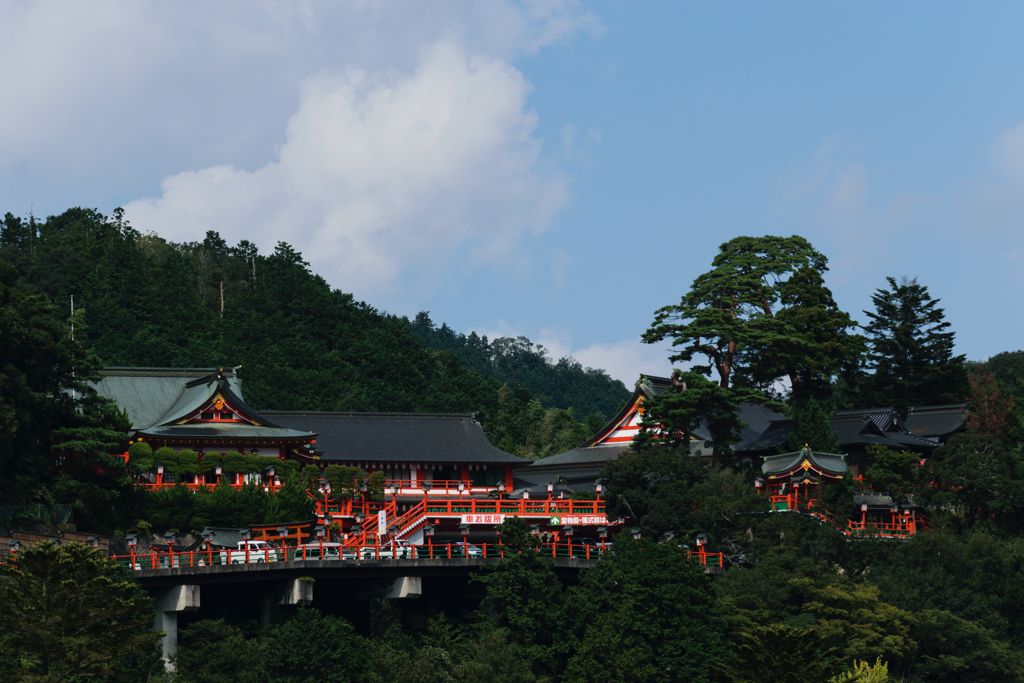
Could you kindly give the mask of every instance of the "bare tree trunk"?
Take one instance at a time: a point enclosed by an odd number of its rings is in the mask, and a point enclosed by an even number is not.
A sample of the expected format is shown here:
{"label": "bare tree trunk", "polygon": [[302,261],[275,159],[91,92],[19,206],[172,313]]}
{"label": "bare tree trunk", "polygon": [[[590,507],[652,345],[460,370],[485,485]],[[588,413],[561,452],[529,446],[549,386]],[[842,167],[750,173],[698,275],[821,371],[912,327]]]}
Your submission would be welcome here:
{"label": "bare tree trunk", "polygon": [[224,310],[224,283],[222,279],[220,285],[220,318],[223,318]]}

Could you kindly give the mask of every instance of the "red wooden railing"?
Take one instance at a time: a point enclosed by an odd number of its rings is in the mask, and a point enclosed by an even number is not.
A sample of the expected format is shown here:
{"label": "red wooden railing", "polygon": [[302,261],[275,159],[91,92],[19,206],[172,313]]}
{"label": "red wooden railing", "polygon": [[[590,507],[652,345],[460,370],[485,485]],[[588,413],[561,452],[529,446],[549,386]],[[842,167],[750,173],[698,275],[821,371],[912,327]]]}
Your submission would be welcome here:
{"label": "red wooden railing", "polygon": [[926,517],[911,513],[892,512],[893,522],[869,521],[865,514],[859,522],[841,518],[817,499],[796,494],[786,494],[769,496],[771,511],[796,511],[813,516],[832,526],[845,535],[856,536],[896,537],[911,536],[927,528],[928,521]]}
{"label": "red wooden railing", "polygon": [[[361,559],[428,559],[503,558],[508,551],[504,545],[491,543],[477,544],[453,541],[449,543],[408,545],[369,545],[332,553],[339,546],[328,546],[326,553],[321,552],[314,543],[298,548],[266,548],[258,550],[212,549],[189,551],[163,551],[115,556],[111,558],[123,566],[141,571],[150,569],[272,563],[290,561],[334,561],[349,562]],[[563,542],[542,545],[536,552],[553,557],[569,557],[581,559],[598,559],[602,553],[611,551],[611,546],[599,546]]]}
{"label": "red wooden railing", "polygon": [[[293,561],[353,562],[369,559],[472,559],[504,558],[507,553],[528,551],[509,551],[505,545],[491,543],[477,544],[454,542],[435,544],[366,546],[334,552],[338,546],[325,548],[310,544],[300,548],[290,547],[265,548],[259,550],[211,549],[188,551],[155,551],[147,553],[116,555],[111,558],[123,566],[139,571],[153,569],[271,563]],[[568,558],[594,560],[613,550],[611,545],[575,544],[569,541],[541,545],[533,551],[539,555],[557,558]],[[723,553],[708,553],[700,551],[687,551],[688,561],[704,566],[724,566]]]}

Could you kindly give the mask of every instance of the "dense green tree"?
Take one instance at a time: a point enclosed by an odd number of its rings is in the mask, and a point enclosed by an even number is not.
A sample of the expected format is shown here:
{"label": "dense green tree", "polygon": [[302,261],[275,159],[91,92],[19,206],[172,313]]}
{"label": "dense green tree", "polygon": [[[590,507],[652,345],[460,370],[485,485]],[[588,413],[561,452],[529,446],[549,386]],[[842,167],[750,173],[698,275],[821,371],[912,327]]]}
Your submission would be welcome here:
{"label": "dense green tree", "polygon": [[571,450],[587,441],[593,433],[587,425],[576,421],[573,409],[550,408],[545,410],[538,399],[534,399],[527,408],[524,417],[527,423],[523,445],[516,450],[515,454],[531,460],[552,456]]}
{"label": "dense green tree", "polygon": [[970,429],[1004,440],[1012,434],[1018,436],[1021,430],[1013,394],[1004,393],[999,381],[989,369],[987,364],[982,364],[969,379],[970,393],[970,415],[968,425]]}
{"label": "dense green tree", "polygon": [[322,615],[316,609],[300,606],[296,615],[284,623],[275,627],[266,641],[263,654],[267,679],[270,683],[314,683],[321,681],[336,683],[357,683],[367,680],[365,644],[362,638],[356,635],[351,625],[342,618]]}
{"label": "dense green tree", "polygon": [[1024,393],[1024,351],[1002,352],[989,358],[986,364],[999,382],[1000,391],[1012,397],[1015,405],[1014,410],[1010,417],[1011,424],[1007,434],[1013,442],[1012,446],[1020,453],[1024,450]]}
{"label": "dense green tree", "polygon": [[955,528],[966,529],[982,524],[992,525],[1006,532],[1018,534],[1022,531],[1021,521],[1024,510],[1024,463],[1009,450],[1001,439],[974,430],[956,435],[933,453],[922,476],[930,478],[918,491],[917,499],[928,507],[937,523],[948,524]]}
{"label": "dense green tree", "polygon": [[1,678],[5,681],[31,681],[48,682],[75,681],[90,677],[111,675],[110,667],[119,657],[148,653],[160,635],[149,631],[154,616],[150,600],[130,575],[97,551],[82,544],[72,543],[60,546],[41,544],[23,550],[17,554],[17,562],[0,564],[0,653]]}
{"label": "dense green tree", "polygon": [[799,341],[787,343],[781,339],[772,344],[748,346],[742,353],[748,367],[744,372],[748,383],[767,385],[782,377],[790,378],[792,398],[798,405],[808,399],[826,401],[832,397],[834,380],[854,376],[865,350],[863,337],[849,332],[857,325],[848,314],[839,309],[821,274],[825,267],[805,266],[793,273],[779,288],[779,307],[774,319],[786,324]]}
{"label": "dense green tree", "polygon": [[179,647],[172,659],[178,676],[189,683],[262,683],[265,676],[263,652],[266,644],[261,638],[247,638],[243,630],[223,620],[201,620],[179,631]]}
{"label": "dense green tree", "polygon": [[893,406],[904,416],[909,406],[957,403],[965,400],[968,392],[964,355],[954,355],[954,337],[938,299],[933,299],[925,286],[912,279],[903,278],[898,284],[894,277],[887,277],[889,289],[878,289],[872,297],[874,312],[864,311],[870,322],[864,327],[869,345],[868,359],[871,373],[864,381],[860,399],[861,406]]}
{"label": "dense green tree", "polygon": [[873,490],[887,493],[896,503],[907,503],[908,495],[913,493],[918,484],[918,472],[920,455],[912,452],[901,451],[878,445],[872,445],[867,448],[868,457],[871,464],[866,473],[870,481]]}
{"label": "dense green tree", "polygon": [[271,522],[290,522],[308,520],[313,518],[315,513],[315,501],[307,493],[306,488],[296,476],[286,477],[282,487],[274,495],[271,500],[271,518],[264,521]]}
{"label": "dense green tree", "polygon": [[[63,472],[73,471],[79,465],[74,453],[90,456],[97,452],[118,452],[126,438],[129,425],[123,413],[97,395],[88,381],[97,378],[98,360],[82,346],[85,329],[73,341],[68,325],[55,317],[55,311],[43,297],[26,293],[15,285],[16,274],[9,264],[0,259],[0,414],[0,498],[9,503],[29,502],[28,497],[40,487],[48,485]],[[59,454],[71,456],[57,461]]]}
{"label": "dense green tree", "polygon": [[[697,277],[679,303],[659,309],[651,326],[642,336],[648,344],[670,339],[675,353],[669,357],[671,362],[688,363],[700,355],[706,359],[707,365],[695,365],[694,370],[708,376],[715,372],[720,386],[726,389],[733,385],[733,374],[740,370],[738,361],[744,349],[785,349],[788,356],[801,355],[809,348],[787,321],[777,320],[775,314],[781,292],[789,275],[803,268],[824,270],[828,261],[804,239],[797,236],[786,238],[767,236],[761,238],[739,237],[721,245],[709,271]],[[771,361],[789,370],[794,367],[793,358],[777,356]]]}
{"label": "dense green tree", "polygon": [[368,663],[368,680],[372,683],[451,683],[454,679],[452,675],[453,663],[451,653],[443,649],[431,646],[415,647],[409,638],[396,628],[395,633],[374,638],[367,643]]}
{"label": "dense green tree", "polygon": [[807,447],[814,451],[828,453],[842,453],[842,444],[837,434],[832,428],[829,421],[830,415],[823,404],[811,395],[801,401],[797,402],[793,410],[795,429],[787,439],[786,448],[789,452],[794,452]]}
{"label": "dense green tree", "polygon": [[[757,625],[739,633],[736,649],[740,661],[733,667],[721,665],[715,667],[716,680],[726,683],[830,683],[841,662],[835,655],[835,649],[827,646],[818,632],[810,628],[797,628],[784,624],[776,623],[767,625]],[[880,683],[888,683],[886,678]]]}
{"label": "dense green tree", "polygon": [[535,550],[539,545],[539,539],[530,533],[527,523],[521,518],[517,516],[509,516],[498,526],[497,531],[506,552],[513,553]]}
{"label": "dense green tree", "polygon": [[992,632],[999,639],[1014,643],[1018,648],[1024,636],[1024,543],[1020,537],[1002,538],[982,530],[975,529],[963,534],[941,531],[916,535],[903,544],[878,544],[869,572],[871,581],[881,589],[883,600],[906,611],[929,610],[947,611],[961,619],[973,622]]}
{"label": "dense green tree", "polygon": [[509,640],[507,631],[503,629],[495,629],[484,633],[478,638],[466,643],[462,649],[462,660],[452,668],[452,678],[459,683],[478,683],[482,681],[497,683],[531,683],[537,679],[520,655],[519,647],[516,643]]}
{"label": "dense green tree", "polygon": [[615,551],[582,574],[579,586],[571,591],[566,605],[576,638],[563,643],[568,656],[564,680],[572,682],[608,681],[699,682],[711,680],[710,671],[712,665],[732,659],[726,635],[726,622],[719,613],[710,579],[701,568],[688,562],[686,549],[676,542],[656,543],[650,540],[636,542],[621,535],[615,542]]}
{"label": "dense green tree", "polygon": [[436,326],[427,312],[423,310],[409,324],[418,339],[426,348],[452,354],[467,367],[478,371],[484,378],[493,378],[502,384],[521,385],[537,398],[545,408],[575,409],[578,414],[596,413],[602,418],[602,424],[613,416],[619,403],[628,399],[630,393],[623,383],[608,376],[604,371],[584,367],[570,356],[556,360],[549,357],[547,349],[522,336],[513,338],[498,337],[492,341],[473,332],[468,335],[457,333],[446,325]]}
{"label": "dense green tree", "polygon": [[563,666],[559,651],[562,640],[562,620],[563,586],[554,572],[551,560],[528,551],[520,554],[509,553],[496,567],[473,579],[485,585],[486,595],[481,604],[481,613],[495,616],[499,627],[506,629],[511,640],[518,645],[520,656],[534,673],[541,677],[557,675]]}
{"label": "dense green tree", "polygon": [[[724,611],[735,633],[755,634],[758,630],[778,625],[794,629],[807,629],[818,650],[835,652],[840,663],[850,666],[857,660],[875,661],[878,657],[900,671],[910,671],[921,651],[917,637],[921,632],[912,610],[885,601],[886,592],[871,584],[858,580],[842,567],[810,557],[794,549],[781,547],[764,555],[756,566],[730,569],[719,583]],[[758,668],[772,657],[785,657],[775,647],[772,652],[751,659],[756,652],[741,654],[744,661]],[[759,680],[786,680],[782,671],[775,674],[784,678],[774,678],[767,671]],[[939,647],[945,655],[955,654],[955,650],[932,643],[928,647]]]}
{"label": "dense green tree", "polygon": [[904,679],[914,682],[949,681],[961,681],[965,683],[1016,683],[1024,680],[1024,657],[1006,642],[998,640],[989,630],[978,624],[960,618],[946,611],[924,610],[911,616],[911,636],[917,644],[904,666]]}

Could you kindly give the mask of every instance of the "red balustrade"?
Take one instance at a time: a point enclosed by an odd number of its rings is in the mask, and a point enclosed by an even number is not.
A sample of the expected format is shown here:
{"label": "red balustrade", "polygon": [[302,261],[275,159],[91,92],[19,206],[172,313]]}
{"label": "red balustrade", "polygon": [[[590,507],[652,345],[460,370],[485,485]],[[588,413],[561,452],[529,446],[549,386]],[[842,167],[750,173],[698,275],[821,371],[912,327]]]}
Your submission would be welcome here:
{"label": "red balustrade", "polygon": [[[364,560],[419,559],[502,559],[508,551],[503,544],[476,544],[454,541],[449,543],[435,544],[431,543],[405,546],[364,546],[353,549],[348,548],[331,555],[332,546],[322,553],[313,543],[300,548],[290,547],[265,548],[259,550],[211,549],[188,551],[154,551],[146,553],[111,556],[113,560],[126,567],[140,571],[154,569],[276,563],[298,561],[339,562],[346,563]],[[611,546],[599,546],[560,542],[541,545],[535,552],[557,558],[569,558],[594,560],[611,551]],[[718,557],[720,562],[721,554],[706,553],[707,558]]]}

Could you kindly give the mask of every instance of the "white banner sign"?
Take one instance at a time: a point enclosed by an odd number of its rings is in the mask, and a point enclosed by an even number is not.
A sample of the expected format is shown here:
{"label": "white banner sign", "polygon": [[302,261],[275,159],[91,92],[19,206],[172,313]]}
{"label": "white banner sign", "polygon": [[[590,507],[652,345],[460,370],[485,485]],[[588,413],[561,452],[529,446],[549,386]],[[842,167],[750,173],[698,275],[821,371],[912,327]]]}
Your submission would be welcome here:
{"label": "white banner sign", "polygon": [[553,526],[566,525],[604,525],[609,524],[605,515],[559,516],[550,516],[549,524]]}
{"label": "white banner sign", "polygon": [[493,524],[495,525],[502,524],[506,516],[502,514],[465,514],[461,516],[461,524]]}
{"label": "white banner sign", "polygon": [[386,513],[383,509],[378,512],[378,535],[382,536],[387,534],[387,518]]}

